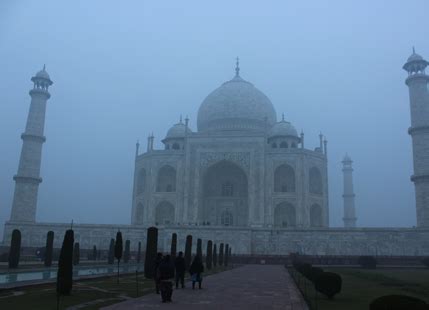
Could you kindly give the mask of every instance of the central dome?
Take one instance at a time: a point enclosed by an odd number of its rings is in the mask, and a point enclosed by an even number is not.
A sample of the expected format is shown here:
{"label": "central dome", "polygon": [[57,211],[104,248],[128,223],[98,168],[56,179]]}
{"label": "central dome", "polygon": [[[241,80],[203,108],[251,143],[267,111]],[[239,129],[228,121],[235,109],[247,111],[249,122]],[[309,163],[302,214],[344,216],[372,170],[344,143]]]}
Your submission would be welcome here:
{"label": "central dome", "polygon": [[251,83],[244,80],[239,76],[237,67],[237,74],[233,79],[224,83],[207,96],[199,108],[197,121],[198,131],[240,131],[244,130],[261,131],[265,130],[265,118],[270,128],[276,121],[276,112],[271,102],[267,96],[255,87]]}

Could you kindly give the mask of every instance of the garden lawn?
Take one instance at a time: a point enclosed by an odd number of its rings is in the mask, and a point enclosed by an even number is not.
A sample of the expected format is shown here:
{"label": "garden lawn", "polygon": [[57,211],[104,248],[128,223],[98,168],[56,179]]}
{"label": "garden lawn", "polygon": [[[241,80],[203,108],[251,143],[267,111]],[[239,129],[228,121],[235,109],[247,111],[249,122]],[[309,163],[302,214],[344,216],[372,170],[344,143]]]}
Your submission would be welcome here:
{"label": "garden lawn", "polygon": [[[317,297],[317,309],[322,310],[328,309],[331,310],[362,310],[369,309],[369,305],[372,300],[383,295],[396,294],[403,294],[413,296],[424,300],[429,304],[429,269],[400,269],[396,268],[388,269],[376,269],[372,270],[353,268],[324,268],[324,270],[340,274],[342,278],[342,291],[331,300],[329,300],[318,292]],[[296,278],[302,291],[307,297],[314,309],[316,309],[316,293],[311,282],[298,275]],[[297,271],[291,271],[296,275]]]}

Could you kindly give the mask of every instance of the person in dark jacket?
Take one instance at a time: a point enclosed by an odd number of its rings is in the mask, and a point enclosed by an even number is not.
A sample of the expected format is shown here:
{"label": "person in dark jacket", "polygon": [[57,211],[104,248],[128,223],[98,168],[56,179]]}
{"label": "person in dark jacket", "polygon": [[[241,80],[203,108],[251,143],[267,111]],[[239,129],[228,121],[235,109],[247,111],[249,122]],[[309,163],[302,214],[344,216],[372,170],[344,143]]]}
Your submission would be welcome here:
{"label": "person in dark jacket", "polygon": [[171,280],[174,276],[174,266],[171,260],[170,255],[166,255],[161,262],[159,266],[158,271],[160,282],[160,287],[162,302],[171,302],[173,284]]}
{"label": "person in dark jacket", "polygon": [[198,282],[199,286],[199,289],[201,289],[202,279],[202,274],[204,271],[204,267],[201,260],[200,256],[196,255],[190,267],[189,271],[191,275],[192,285],[192,289],[196,288],[195,287],[195,283]]}
{"label": "person in dark jacket", "polygon": [[184,286],[185,266],[185,261],[183,257],[183,252],[180,251],[178,254],[178,257],[176,257],[175,262],[175,279],[176,289],[178,288],[179,284],[179,279],[181,284],[182,289],[186,286]]}
{"label": "person in dark jacket", "polygon": [[157,255],[153,264],[153,272],[155,284],[156,292],[156,294],[160,294],[159,283],[158,269],[163,257],[162,258],[162,253],[157,253]]}

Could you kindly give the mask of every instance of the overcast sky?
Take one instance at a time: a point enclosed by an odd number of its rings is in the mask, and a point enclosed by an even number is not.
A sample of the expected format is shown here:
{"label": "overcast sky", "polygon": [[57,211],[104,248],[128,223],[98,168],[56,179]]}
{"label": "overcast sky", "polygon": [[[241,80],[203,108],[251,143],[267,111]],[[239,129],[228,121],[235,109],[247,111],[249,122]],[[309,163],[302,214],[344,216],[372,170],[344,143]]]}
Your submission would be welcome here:
{"label": "overcast sky", "polygon": [[44,145],[37,215],[37,221],[92,223],[130,223],[135,144],[139,138],[145,150],[147,133],[154,131],[157,148],[169,127],[178,121],[180,114],[189,115],[191,129],[196,131],[196,117],[199,105],[209,93],[234,75],[235,56],[241,59],[241,76],[251,82],[272,100],[280,120],[282,113],[299,131],[303,128],[308,149],[317,146],[320,130],[328,137],[330,220],[332,226],[343,226],[341,159],[347,151],[354,161],[354,176],[358,226],[412,226],[416,224],[414,188],[409,178],[412,173],[412,157],[411,140],[407,132],[410,123],[408,90],[404,82],[407,73],[401,69],[415,44],[417,52],[429,59],[429,0],[305,1],[29,1],[1,0],[0,8],[0,226],[10,217],[14,186],[12,178],[17,170],[22,142],[20,136],[24,129],[30,101],[28,90],[33,86],[29,79],[45,64],[54,83],[50,90],[52,96],[48,103],[45,132],[47,141]]}

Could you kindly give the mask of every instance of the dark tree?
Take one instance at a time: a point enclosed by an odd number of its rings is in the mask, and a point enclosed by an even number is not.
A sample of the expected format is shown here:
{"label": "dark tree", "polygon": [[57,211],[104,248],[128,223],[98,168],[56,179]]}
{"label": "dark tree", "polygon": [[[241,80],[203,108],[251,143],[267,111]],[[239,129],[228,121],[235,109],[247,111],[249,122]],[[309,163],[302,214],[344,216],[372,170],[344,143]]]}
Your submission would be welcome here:
{"label": "dark tree", "polygon": [[66,231],[63,242],[58,263],[57,281],[56,286],[57,295],[69,295],[71,291],[72,287],[73,263],[73,255],[74,237],[74,233],[71,229]]}
{"label": "dark tree", "polygon": [[223,266],[224,258],[224,244],[222,243],[220,243],[219,250],[219,255],[218,260],[219,266]]}
{"label": "dark tree", "polygon": [[19,230],[18,229],[14,229],[12,233],[11,243],[10,248],[8,261],[9,263],[9,268],[17,268],[19,263],[20,256],[21,240],[21,234]]}
{"label": "dark tree", "polygon": [[93,247],[92,255],[92,259],[94,260],[97,260],[97,249],[95,244]]}
{"label": "dark tree", "polygon": [[196,254],[200,259],[201,262],[202,260],[202,241],[199,237],[197,240],[197,245]]}
{"label": "dark tree", "polygon": [[136,260],[139,265],[141,258],[141,243],[139,240],[138,244],[138,248]]}
{"label": "dark tree", "polygon": [[158,230],[156,227],[155,227],[149,227],[147,231],[147,240],[146,247],[145,260],[144,273],[145,277],[150,279],[154,277],[154,269],[153,264],[155,260],[157,253]]}
{"label": "dark tree", "polygon": [[79,242],[77,242],[74,244],[73,257],[73,265],[78,265],[80,261],[80,247]]}
{"label": "dark tree", "polygon": [[324,272],[319,275],[315,281],[315,289],[326,296],[330,299],[334,299],[332,298],[341,291],[342,284],[342,280],[341,276],[335,273],[329,272]]}
{"label": "dark tree", "polygon": [[207,243],[206,256],[206,267],[209,271],[212,267],[212,260],[213,256],[212,249],[212,242],[210,239]]}
{"label": "dark tree", "polygon": [[116,235],[115,246],[114,251],[115,257],[117,260],[117,277],[117,283],[119,283],[119,267],[120,261],[122,257],[123,251],[123,245],[122,234],[119,230]]}
{"label": "dark tree", "polygon": [[184,260],[185,258],[185,267],[188,271],[191,263],[192,255],[192,235],[188,235],[186,238],[185,251]]}
{"label": "dark tree", "polygon": [[114,252],[115,244],[115,240],[112,238],[110,242],[109,250],[108,255],[108,264],[113,264],[114,262]]}
{"label": "dark tree", "polygon": [[213,255],[212,262],[214,267],[218,266],[217,265],[217,246],[218,245],[214,244],[213,249]]}
{"label": "dark tree", "polygon": [[45,251],[44,263],[45,267],[51,267],[52,263],[53,255],[53,249],[54,233],[53,231],[49,231],[47,234],[46,244]]}
{"label": "dark tree", "polygon": [[130,240],[126,240],[124,254],[124,263],[128,263],[130,258]]}
{"label": "dark tree", "polygon": [[224,266],[227,266],[228,265],[229,253],[229,244],[227,244],[225,245],[224,262]]}
{"label": "dark tree", "polygon": [[176,256],[177,248],[177,234],[175,233],[172,234],[171,249],[170,253],[172,260],[173,258],[173,262]]}
{"label": "dark tree", "polygon": [[393,309],[391,310],[400,309],[426,310],[429,309],[429,305],[425,301],[411,296],[405,295],[387,295],[376,298],[372,301],[369,306],[369,310],[376,310]]}

